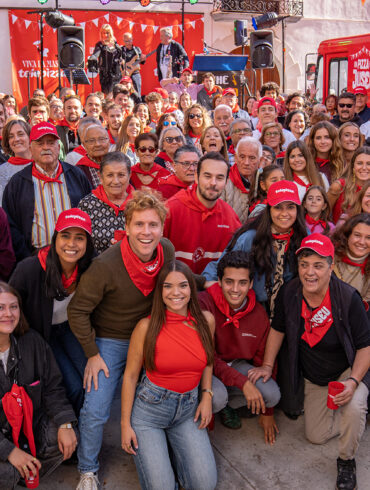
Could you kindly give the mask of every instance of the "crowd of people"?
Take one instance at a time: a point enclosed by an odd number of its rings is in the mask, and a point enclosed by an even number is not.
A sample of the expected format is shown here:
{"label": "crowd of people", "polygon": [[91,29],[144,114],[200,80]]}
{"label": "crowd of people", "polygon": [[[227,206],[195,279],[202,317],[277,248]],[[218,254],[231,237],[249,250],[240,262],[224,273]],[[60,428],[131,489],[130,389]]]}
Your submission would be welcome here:
{"label": "crowd of people", "polygon": [[[102,91],[89,94],[84,101],[68,86],[60,90],[60,98],[37,89],[21,111],[10,93],[0,99],[1,152],[0,179],[0,478],[4,489],[13,488],[19,481],[40,478],[71,457],[81,475],[77,490],[98,489],[99,454],[115,393],[122,380],[121,421],[122,449],[133,456],[142,489],[215,489],[217,482],[217,469],[207,430],[212,427],[215,414],[228,429],[240,429],[243,417],[257,417],[267,444],[274,445],[279,430],[273,413],[276,406],[291,420],[303,415],[307,441],[320,445],[338,435],[337,490],[357,489],[355,457],[366,422],[370,383],[370,179],[369,112],[366,88],[360,87],[318,103],[295,91],[284,99],[276,82],[264,83],[256,97],[249,97],[241,108],[235,89],[218,87],[214,73],[205,73],[201,84],[195,83],[184,49],[172,40],[170,29],[161,29],[161,43],[157,49],[159,86],[143,96],[138,66],[146,60],[127,32],[120,47],[110,25],[104,25],[93,56],[97,59]],[[328,384],[340,381],[342,389],[332,399],[336,410],[327,407]],[[123,57],[125,66],[137,60],[130,76],[121,72]]]}

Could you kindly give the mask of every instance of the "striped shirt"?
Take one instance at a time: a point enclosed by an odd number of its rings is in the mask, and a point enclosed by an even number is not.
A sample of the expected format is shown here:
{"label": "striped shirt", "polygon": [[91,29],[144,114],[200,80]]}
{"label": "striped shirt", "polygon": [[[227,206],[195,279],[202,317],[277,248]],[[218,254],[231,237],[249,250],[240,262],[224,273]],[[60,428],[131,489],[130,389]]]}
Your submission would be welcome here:
{"label": "striped shirt", "polygon": [[[51,240],[59,214],[63,211],[71,208],[71,204],[63,171],[58,178],[62,183],[54,182],[47,182],[32,176],[34,187],[35,202],[32,229],[32,245],[36,248],[41,248],[50,244]],[[40,166],[36,165],[38,171],[47,175]]]}

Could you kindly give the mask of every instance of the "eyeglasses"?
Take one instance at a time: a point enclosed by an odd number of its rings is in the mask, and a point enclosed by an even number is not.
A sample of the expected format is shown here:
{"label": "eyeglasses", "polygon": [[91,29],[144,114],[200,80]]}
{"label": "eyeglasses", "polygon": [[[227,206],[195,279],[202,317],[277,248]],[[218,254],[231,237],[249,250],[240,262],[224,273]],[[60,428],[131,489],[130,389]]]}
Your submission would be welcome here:
{"label": "eyeglasses", "polygon": [[157,150],[153,147],[141,147],[137,148],[138,151],[142,153],[146,152],[150,152],[148,153],[152,154]]}
{"label": "eyeglasses", "polygon": [[164,126],[166,127],[170,125],[172,126],[176,126],[177,122],[175,121],[164,121],[163,123],[163,127]]}
{"label": "eyeglasses", "polygon": [[189,167],[194,167],[195,169],[198,165],[198,163],[197,161],[195,162],[183,161],[185,162],[175,161],[176,164],[180,164],[185,170],[191,168]]}
{"label": "eyeglasses", "polygon": [[189,114],[189,119],[193,119],[196,118],[200,119],[204,117],[203,116],[202,114]]}
{"label": "eyeglasses", "polygon": [[263,152],[262,157],[263,158],[264,158],[269,162],[273,162],[274,160],[273,156],[269,153],[267,154]]}
{"label": "eyeglasses", "polygon": [[231,132],[234,134],[243,134],[252,133],[252,130],[249,128],[243,128],[239,129],[235,129]]}
{"label": "eyeglasses", "polygon": [[175,137],[165,137],[164,139],[167,143],[172,144],[174,142],[179,143],[183,141],[181,136],[177,136]]}
{"label": "eyeglasses", "polygon": [[99,137],[101,138],[91,139],[85,140],[85,144],[100,144],[104,143],[110,139],[107,137]]}
{"label": "eyeglasses", "polygon": [[337,105],[341,108],[345,108],[344,107],[348,108],[352,108],[354,105],[355,104],[344,103],[340,103]]}
{"label": "eyeglasses", "polygon": [[273,132],[267,132],[266,131],[265,136],[269,137],[273,137],[280,136],[280,134],[277,130],[275,133],[275,131]]}

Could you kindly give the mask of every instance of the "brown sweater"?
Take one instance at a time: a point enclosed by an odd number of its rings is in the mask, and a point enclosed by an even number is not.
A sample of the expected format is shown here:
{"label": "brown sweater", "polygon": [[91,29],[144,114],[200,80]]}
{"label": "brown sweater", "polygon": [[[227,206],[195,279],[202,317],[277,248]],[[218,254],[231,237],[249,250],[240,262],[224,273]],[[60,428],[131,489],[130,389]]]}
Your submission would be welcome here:
{"label": "brown sweater", "polygon": [[[73,298],[68,306],[68,315],[70,327],[82,346],[87,357],[95,356],[99,351],[95,341],[95,337],[129,340],[133,330],[139,320],[150,314],[154,291],[146,296],[133,284],[124,265],[121,254],[120,243],[114,245],[93,260],[92,264],[82,276]],[[162,237],[161,241],[163,248],[165,263],[174,260],[174,247],[169,240]]]}

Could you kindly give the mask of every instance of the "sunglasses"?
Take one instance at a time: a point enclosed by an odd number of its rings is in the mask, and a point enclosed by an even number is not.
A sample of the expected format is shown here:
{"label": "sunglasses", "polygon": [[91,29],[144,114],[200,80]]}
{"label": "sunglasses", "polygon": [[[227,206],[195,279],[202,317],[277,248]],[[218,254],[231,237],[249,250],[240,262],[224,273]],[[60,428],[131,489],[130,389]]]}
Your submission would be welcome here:
{"label": "sunglasses", "polygon": [[167,143],[172,144],[174,142],[178,143],[182,142],[182,137],[178,136],[174,137],[166,137],[164,138]]}
{"label": "sunglasses", "polygon": [[344,107],[348,108],[352,108],[354,104],[344,103],[340,103],[338,104],[340,108],[344,108]]}
{"label": "sunglasses", "polygon": [[176,121],[165,121],[163,122],[163,126],[165,126],[165,127],[170,125],[172,126],[176,126],[177,122],[176,124]]}
{"label": "sunglasses", "polygon": [[193,119],[196,118],[200,119],[204,117],[203,116],[202,114],[189,114],[189,119]]}
{"label": "sunglasses", "polygon": [[142,153],[147,152],[148,152],[152,154],[157,150],[153,147],[140,147],[136,149],[138,150],[138,151]]}

